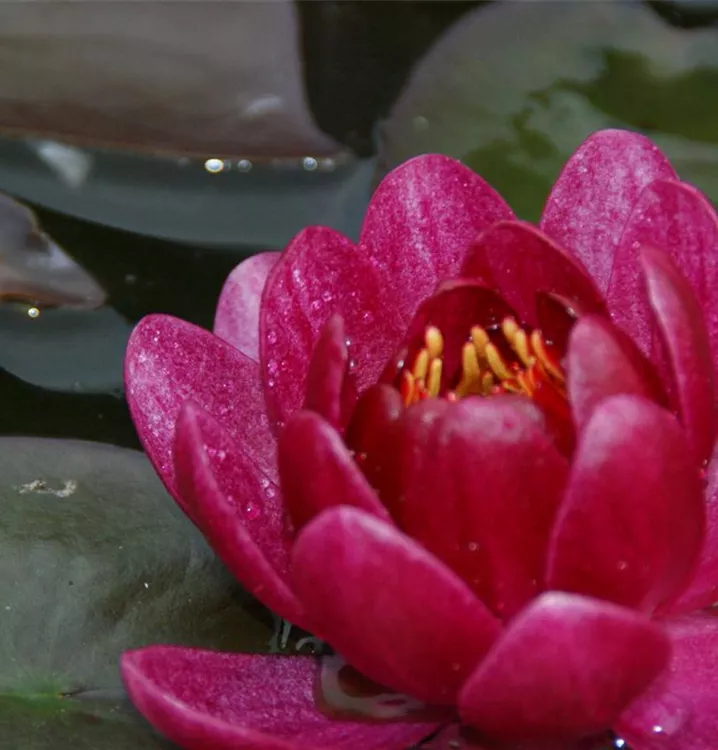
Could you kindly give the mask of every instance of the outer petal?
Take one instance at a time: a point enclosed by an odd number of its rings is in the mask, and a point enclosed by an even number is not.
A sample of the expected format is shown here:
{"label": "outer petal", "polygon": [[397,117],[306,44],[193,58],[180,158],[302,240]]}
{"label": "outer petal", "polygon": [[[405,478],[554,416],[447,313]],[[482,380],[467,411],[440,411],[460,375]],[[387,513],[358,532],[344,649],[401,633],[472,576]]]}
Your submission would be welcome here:
{"label": "outer petal", "polygon": [[605,398],[616,395],[627,394],[651,398],[651,389],[626,353],[622,342],[616,332],[608,322],[596,316],[587,316],[579,320],[575,325],[570,336],[566,363],[568,391],[574,418],[578,431],[582,430],[598,404]]}
{"label": "outer petal", "polygon": [[493,226],[481,234],[473,244],[462,269],[462,276],[486,278],[516,311],[521,320],[536,325],[536,292],[558,294],[570,301],[576,301],[584,312],[602,312],[604,308],[601,296],[594,283],[581,264],[558,246],[548,237],[530,224],[513,221],[504,221]]}
{"label": "outer petal", "polygon": [[241,448],[212,417],[189,402],[183,410],[178,421],[174,455],[178,486],[183,497],[189,504],[192,516],[214,550],[241,583],[275,613],[297,625],[303,626],[307,623],[302,609],[287,582],[289,552],[291,538],[279,490],[248,458]]}
{"label": "outer petal", "polygon": [[248,456],[273,481],[276,475],[275,443],[266,417],[257,364],[230,345],[204,330],[184,321],[166,315],[152,315],[141,320],[130,337],[125,358],[125,381],[126,395],[131,414],[144,448],[170,493],[183,505],[177,491],[171,454],[176,421],[181,407],[185,401],[192,400],[216,417],[231,434],[239,439]]}
{"label": "outer petal", "polygon": [[386,282],[357,247],[348,239],[330,229],[311,226],[293,239],[269,275],[264,291],[260,316],[260,357],[268,412],[272,420],[279,424],[285,422],[303,403],[307,385],[308,363],[327,320],[335,313],[343,317],[351,357],[356,363],[357,386],[361,389],[376,381],[385,363],[398,345],[404,328],[397,316],[398,295],[385,288]]}
{"label": "outer petal", "polygon": [[349,352],[342,318],[335,314],[328,321],[320,335],[309,365],[307,388],[304,407],[317,413],[323,417],[335,428],[344,428],[356,401],[356,392],[350,372]]}
{"label": "outer petal", "polygon": [[315,624],[315,631],[361,672],[380,683],[430,703],[452,705],[458,690],[498,634],[498,623],[484,606],[457,577],[417,544],[391,526],[353,508],[338,508],[326,511],[303,530],[294,546],[292,557],[292,578],[298,595]]}
{"label": "outer petal", "polygon": [[699,476],[684,434],[672,415],[654,404],[633,396],[616,396],[599,404],[581,436],[564,502],[557,519],[549,557],[548,585],[552,588],[592,595],[649,612],[678,593],[692,570],[701,548],[704,526],[704,511]]}
{"label": "outer petal", "polygon": [[642,289],[644,282],[637,251],[641,246],[658,247],[669,253],[683,276],[688,279],[697,298],[709,331],[714,359],[718,365],[718,299],[714,291],[718,286],[718,220],[711,204],[701,193],[690,185],[672,180],[659,180],[644,190],[625,227],[616,256],[615,266],[607,294],[607,301],[613,317],[619,325],[645,338],[650,316],[646,309]]}
{"label": "outer petal", "polygon": [[461,163],[444,155],[431,154],[412,158],[387,175],[377,189],[368,208],[360,240],[362,251],[390,282],[386,294],[397,296],[397,312],[406,327],[415,313],[417,304],[434,291],[437,282],[456,276],[471,243],[478,233],[500,220],[513,218],[513,213],[502,197],[479,176]]}
{"label": "outer petal", "polygon": [[704,494],[705,499],[706,521],[705,535],[701,557],[690,583],[680,597],[670,609],[671,611],[692,612],[718,603],[718,450],[713,456],[706,470],[704,480],[706,488]]}
{"label": "outer petal", "polygon": [[218,302],[213,329],[215,334],[236,347],[250,359],[259,361],[259,319],[261,295],[268,275],[280,256],[279,252],[266,252],[254,255],[241,262],[229,275],[222,289]]}
{"label": "outer petal", "polygon": [[[671,363],[673,387],[682,423],[692,444],[696,460],[701,465],[707,461],[713,450],[716,432],[716,395],[708,332],[697,301],[687,281],[679,272],[669,257],[660,251],[645,247],[640,253],[647,286],[649,302],[652,308]],[[715,249],[718,254],[718,244]]]}
{"label": "outer petal", "polygon": [[669,640],[658,626],[629,610],[601,601],[552,591],[541,596],[516,617],[462,689],[459,699],[459,708],[462,719],[488,735],[504,741],[581,738],[608,729],[630,702],[650,684],[667,664],[670,651]]}
{"label": "outer petal", "polygon": [[615,727],[617,734],[626,740],[628,746],[637,750],[715,750],[718,727],[715,710],[718,703],[718,618],[713,614],[704,613],[689,617],[666,621],[664,625],[671,639],[672,657],[668,669],[625,713]]}
{"label": "outer petal", "polygon": [[567,477],[567,464],[543,430],[537,425],[538,417],[525,401],[507,397],[491,399],[467,399],[451,406],[435,424],[427,440],[422,440],[414,454],[414,467],[404,477],[402,523],[404,530],[452,568],[494,612],[503,618],[509,618],[542,589],[548,540]]}
{"label": "outer petal", "polygon": [[644,187],[655,180],[675,178],[675,173],[667,159],[650,140],[639,134],[620,130],[604,130],[591,135],[578,149],[564,167],[548,198],[540,224],[542,230],[581,260],[595,281],[601,293],[605,293],[611,276],[615,249],[625,224]]}
{"label": "outer petal", "polygon": [[375,723],[347,721],[323,713],[315,707],[314,690],[319,671],[319,662],[307,657],[284,657],[221,653],[172,647],[157,646],[126,653],[122,659],[122,674],[130,696],[137,707],[156,728],[185,750],[351,750],[403,750],[431,733],[437,725],[430,723]]}
{"label": "outer petal", "polygon": [[359,508],[386,521],[390,521],[388,511],[381,503],[354,460],[337,431],[319,416],[311,412],[306,411],[296,414],[285,427],[280,435],[278,446],[281,483],[287,508],[297,529],[303,526],[324,509],[339,505],[348,505]]}

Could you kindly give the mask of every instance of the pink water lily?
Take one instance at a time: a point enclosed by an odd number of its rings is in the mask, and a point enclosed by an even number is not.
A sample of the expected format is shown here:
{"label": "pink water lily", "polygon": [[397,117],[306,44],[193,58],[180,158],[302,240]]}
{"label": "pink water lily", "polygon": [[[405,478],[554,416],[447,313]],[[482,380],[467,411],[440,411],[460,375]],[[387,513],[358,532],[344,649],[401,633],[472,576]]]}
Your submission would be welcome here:
{"label": "pink water lily", "polygon": [[589,138],[570,159],[553,188],[538,227],[517,220],[497,192],[460,163],[437,154],[415,158],[386,176],[371,200],[358,244],[322,226],[305,229],[282,252],[255,256],[234,269],[220,298],[214,334],[167,316],[150,316],[137,325],[126,355],[128,405],[146,450],[169,491],[243,585],[278,615],[322,638],[359,673],[387,688],[365,716],[360,698],[328,711],[316,683],[325,673],[314,658],[215,653],[162,645],[124,654],[122,672],[133,702],[158,729],[184,748],[400,750],[440,731],[430,746],[439,750],[497,742],[516,747],[578,748],[611,730],[635,750],[712,750],[718,741],[718,620],[707,608],[718,600],[718,459],[712,457],[716,430],[714,373],[718,348],[718,222],[711,204],[694,188],[679,181],[667,160],[647,138],[629,132],[602,131]]}

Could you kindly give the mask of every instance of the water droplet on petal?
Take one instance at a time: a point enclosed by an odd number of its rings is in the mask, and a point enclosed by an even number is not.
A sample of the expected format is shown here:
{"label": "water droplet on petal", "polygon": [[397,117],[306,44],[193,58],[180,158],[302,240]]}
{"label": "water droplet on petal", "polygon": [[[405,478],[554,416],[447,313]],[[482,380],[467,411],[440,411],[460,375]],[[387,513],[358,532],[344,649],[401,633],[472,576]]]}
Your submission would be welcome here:
{"label": "water droplet on petal", "polygon": [[361,317],[362,321],[369,323],[373,322],[374,318],[374,316],[372,312],[367,310],[368,311],[364,311]]}
{"label": "water droplet on petal", "polygon": [[267,335],[267,340],[269,344],[273,345],[277,343],[277,335],[275,331],[270,331]]}
{"label": "water droplet on petal", "polygon": [[279,366],[277,360],[271,359],[267,364],[267,371],[270,376],[276,375],[279,370]]}
{"label": "water droplet on petal", "polygon": [[259,517],[261,511],[259,507],[255,504],[251,502],[247,502],[244,507],[244,513],[245,517],[249,520],[254,520]]}
{"label": "water droplet on petal", "polygon": [[313,311],[317,311],[321,308],[322,304],[320,300],[315,300],[311,302],[310,307]]}
{"label": "water droplet on petal", "polygon": [[333,297],[332,293],[328,290],[326,290],[322,292],[321,297],[323,301],[328,302],[332,301]]}

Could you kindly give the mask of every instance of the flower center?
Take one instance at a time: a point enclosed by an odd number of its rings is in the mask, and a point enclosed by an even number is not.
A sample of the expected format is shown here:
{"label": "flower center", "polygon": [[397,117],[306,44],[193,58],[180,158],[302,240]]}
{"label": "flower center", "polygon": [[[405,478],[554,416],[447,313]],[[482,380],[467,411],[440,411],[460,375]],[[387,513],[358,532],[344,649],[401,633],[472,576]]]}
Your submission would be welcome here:
{"label": "flower center", "polygon": [[442,397],[452,401],[471,395],[488,396],[512,393],[534,398],[540,390],[543,402],[549,393],[552,401],[566,401],[565,378],[563,370],[550,345],[537,329],[528,334],[512,317],[506,317],[497,325],[487,328],[476,325],[471,328],[468,339],[461,348],[459,372],[452,385],[446,385],[444,338],[437,326],[428,326],[425,331],[423,347],[419,349],[410,366],[405,365],[401,371],[399,388],[405,407],[427,398]]}

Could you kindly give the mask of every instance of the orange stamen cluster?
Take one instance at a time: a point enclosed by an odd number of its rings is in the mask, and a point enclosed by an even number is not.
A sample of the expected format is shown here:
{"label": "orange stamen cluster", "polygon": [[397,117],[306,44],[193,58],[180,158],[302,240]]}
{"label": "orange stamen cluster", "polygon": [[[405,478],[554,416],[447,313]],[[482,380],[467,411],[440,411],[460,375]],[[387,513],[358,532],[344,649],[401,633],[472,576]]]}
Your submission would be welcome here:
{"label": "orange stamen cluster", "polygon": [[471,395],[489,396],[504,393],[514,393],[532,397],[540,387],[550,387],[561,397],[566,398],[564,374],[560,365],[553,356],[540,331],[536,329],[529,334],[512,318],[507,317],[496,328],[488,330],[480,326],[471,328],[469,340],[462,346],[460,375],[456,385],[445,393],[441,393],[443,367],[444,339],[438,328],[431,326],[426,329],[423,348],[417,353],[412,367],[403,369],[400,385],[400,393],[406,406],[428,398],[442,395],[452,401]]}

